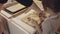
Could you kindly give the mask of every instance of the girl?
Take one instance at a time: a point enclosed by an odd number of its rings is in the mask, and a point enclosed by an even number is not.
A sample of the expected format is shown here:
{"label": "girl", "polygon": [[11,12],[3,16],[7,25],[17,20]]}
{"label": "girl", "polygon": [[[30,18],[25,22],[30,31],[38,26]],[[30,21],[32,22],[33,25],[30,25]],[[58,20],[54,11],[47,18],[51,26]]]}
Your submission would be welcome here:
{"label": "girl", "polygon": [[57,32],[57,31],[60,26],[60,0],[41,0],[44,7],[45,11],[46,12],[50,13],[50,17],[47,18],[42,24],[42,32],[39,26],[36,21],[32,19],[31,22],[35,25],[36,29],[39,34],[60,34],[60,33]]}

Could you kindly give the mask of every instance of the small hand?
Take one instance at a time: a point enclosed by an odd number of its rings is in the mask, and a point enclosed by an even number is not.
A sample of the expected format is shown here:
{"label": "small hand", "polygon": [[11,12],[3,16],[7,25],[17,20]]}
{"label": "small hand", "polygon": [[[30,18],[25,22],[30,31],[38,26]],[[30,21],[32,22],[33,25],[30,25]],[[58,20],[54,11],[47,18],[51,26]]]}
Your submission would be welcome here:
{"label": "small hand", "polygon": [[35,28],[39,34],[42,34],[42,32],[39,25],[38,25],[37,21],[36,21],[32,19],[31,18],[31,23],[33,23]]}
{"label": "small hand", "polygon": [[33,19],[30,20],[30,21],[34,26],[38,25],[37,21]]}

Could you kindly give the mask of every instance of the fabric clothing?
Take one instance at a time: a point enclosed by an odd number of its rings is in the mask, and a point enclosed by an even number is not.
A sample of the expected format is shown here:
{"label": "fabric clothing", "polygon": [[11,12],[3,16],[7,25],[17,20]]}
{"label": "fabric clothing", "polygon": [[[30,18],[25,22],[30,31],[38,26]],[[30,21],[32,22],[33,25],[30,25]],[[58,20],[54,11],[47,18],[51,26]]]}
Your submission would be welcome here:
{"label": "fabric clothing", "polygon": [[2,4],[5,4],[8,0],[0,0],[1,5]]}
{"label": "fabric clothing", "polygon": [[42,24],[42,31],[43,29],[42,34],[56,34],[57,30],[60,26],[60,16],[56,15],[54,16],[52,16],[46,19]]}
{"label": "fabric clothing", "polygon": [[6,19],[0,15],[0,34],[9,34],[9,32],[8,23]]}
{"label": "fabric clothing", "polygon": [[33,2],[33,0],[15,0],[18,2],[27,7],[31,6]]}
{"label": "fabric clothing", "polygon": [[0,25],[0,34],[2,34],[2,30]]}

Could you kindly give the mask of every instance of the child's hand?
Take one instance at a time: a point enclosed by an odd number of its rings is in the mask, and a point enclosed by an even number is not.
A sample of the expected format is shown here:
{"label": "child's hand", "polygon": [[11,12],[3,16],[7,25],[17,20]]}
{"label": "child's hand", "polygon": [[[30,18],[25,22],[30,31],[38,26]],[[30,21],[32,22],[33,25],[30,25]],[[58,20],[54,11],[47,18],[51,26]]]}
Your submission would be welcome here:
{"label": "child's hand", "polygon": [[38,25],[37,21],[32,19],[30,21],[34,26]]}

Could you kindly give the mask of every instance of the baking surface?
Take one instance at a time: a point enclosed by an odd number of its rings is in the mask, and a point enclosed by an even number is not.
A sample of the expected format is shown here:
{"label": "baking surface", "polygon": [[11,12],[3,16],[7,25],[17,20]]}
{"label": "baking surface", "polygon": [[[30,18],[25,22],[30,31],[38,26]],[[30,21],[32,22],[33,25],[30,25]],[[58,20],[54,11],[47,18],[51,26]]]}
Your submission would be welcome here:
{"label": "baking surface", "polygon": [[22,21],[32,26],[34,25],[30,22],[30,19],[32,19],[36,20],[39,25],[41,21],[40,20],[39,16],[37,15],[35,10],[31,9],[26,15],[25,17],[21,19]]}
{"label": "baking surface", "polygon": [[18,11],[19,10],[25,7],[26,6],[22,6],[24,5],[18,3],[18,4],[11,6],[7,8],[6,9],[12,12]]}

